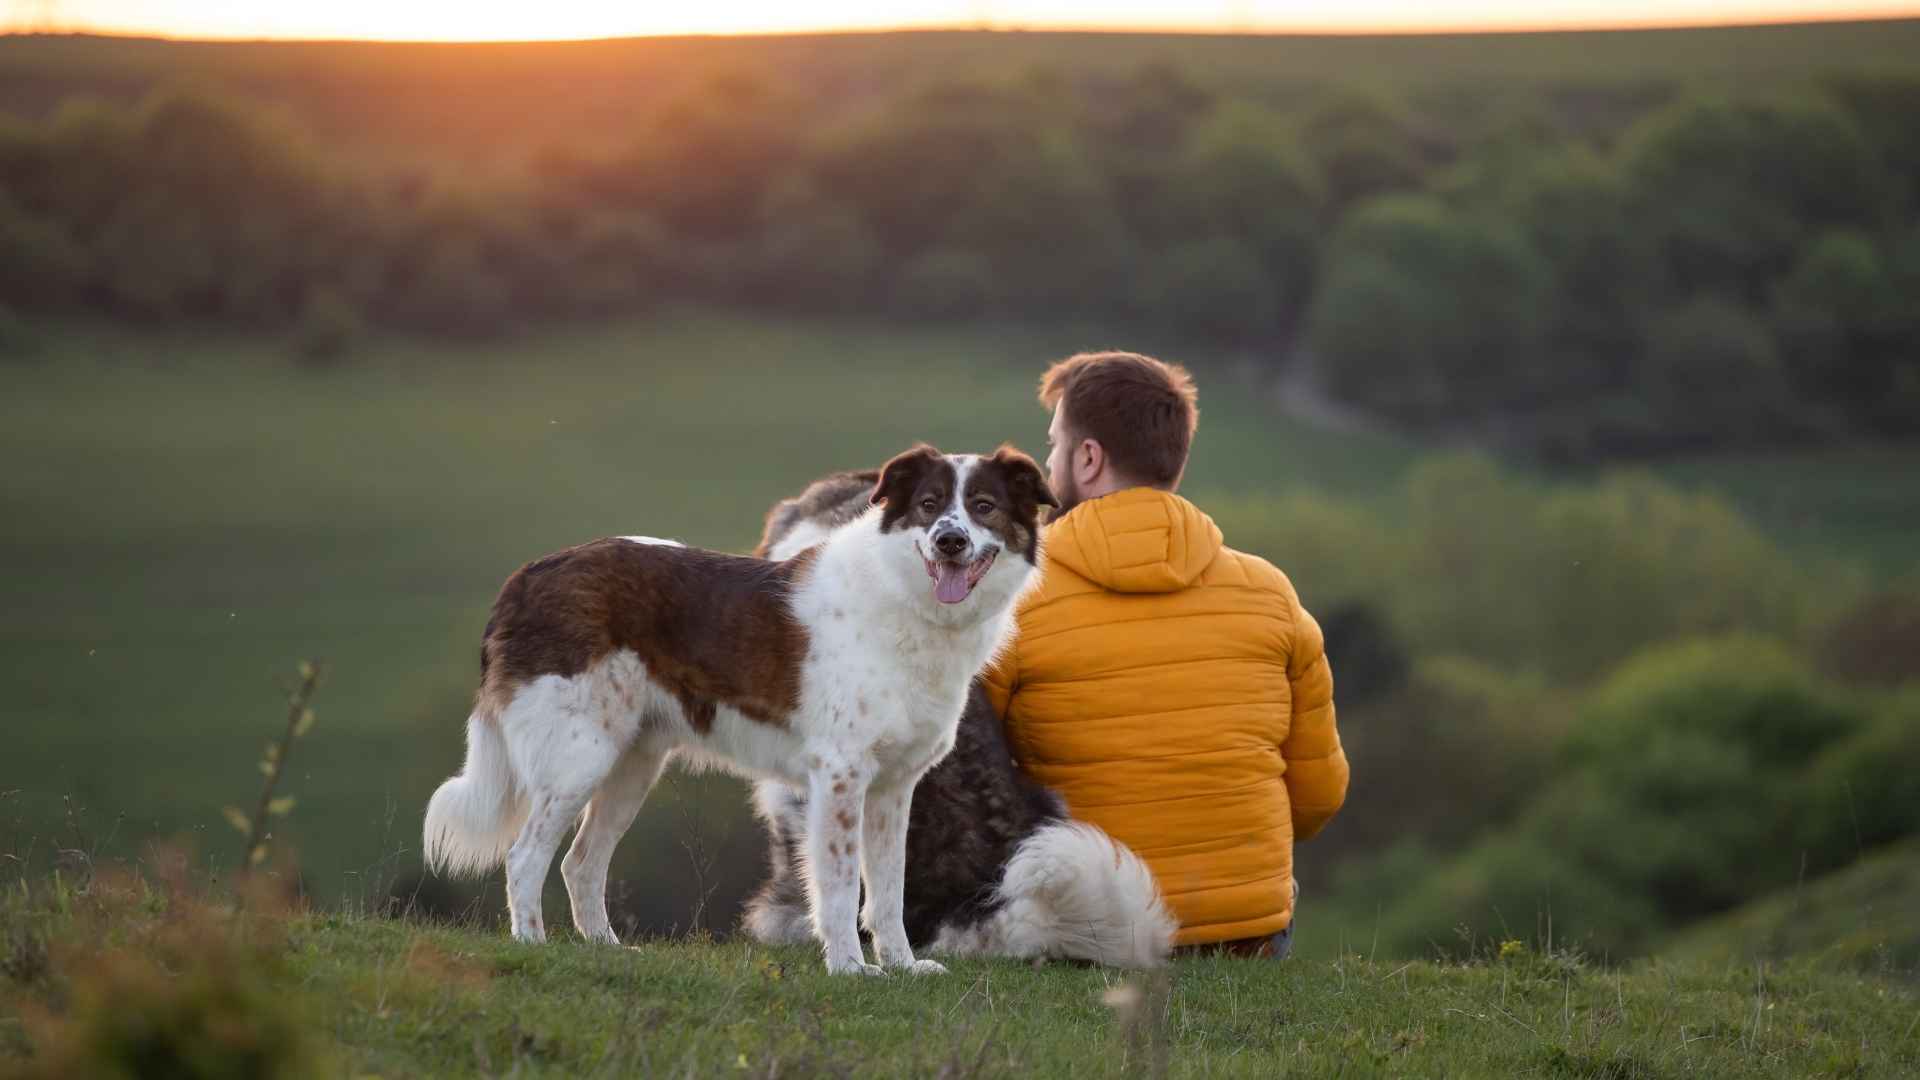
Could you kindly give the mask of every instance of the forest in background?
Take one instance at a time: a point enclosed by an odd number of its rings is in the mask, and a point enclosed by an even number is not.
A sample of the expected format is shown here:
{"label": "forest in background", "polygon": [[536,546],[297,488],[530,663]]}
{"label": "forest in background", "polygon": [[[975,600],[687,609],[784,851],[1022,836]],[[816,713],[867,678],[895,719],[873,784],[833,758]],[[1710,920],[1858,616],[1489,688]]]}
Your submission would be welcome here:
{"label": "forest in background", "polygon": [[1407,68],[1262,65],[1298,53],[1300,39],[1225,41],[977,34],[485,47],[177,44],[54,38],[0,40],[0,335],[14,353],[33,349],[35,319],[83,314],[145,325],[228,325],[281,331],[309,361],[338,360],[379,327],[469,340],[688,303],[762,312],[871,316],[923,324],[1090,319],[1125,333],[1236,351],[1294,385],[1407,431],[1454,436],[1574,461],[1920,433],[1920,107],[1920,23],[1584,36],[1617,58],[1642,42],[1656,62],[1575,64],[1566,55],[1584,35],[1491,38],[1476,68],[1444,37]]}

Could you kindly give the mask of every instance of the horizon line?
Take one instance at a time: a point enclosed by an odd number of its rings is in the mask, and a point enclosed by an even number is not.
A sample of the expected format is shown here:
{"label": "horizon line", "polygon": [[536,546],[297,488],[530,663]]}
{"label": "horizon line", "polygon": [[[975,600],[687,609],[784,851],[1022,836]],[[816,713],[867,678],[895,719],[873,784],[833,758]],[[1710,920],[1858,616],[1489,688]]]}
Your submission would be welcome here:
{"label": "horizon line", "polygon": [[1804,26],[1920,22],[1920,8],[1911,13],[1856,12],[1786,18],[1644,19],[1635,21],[1491,22],[1461,25],[1393,25],[1359,24],[1350,27],[1258,25],[1239,28],[1188,24],[1123,23],[1116,24],[956,22],[858,25],[804,29],[729,30],[542,37],[453,38],[394,36],[293,36],[204,33],[177,34],[145,29],[98,26],[0,27],[0,37],[88,37],[206,44],[354,44],[479,45],[592,43],[625,41],[877,36],[925,33],[1084,34],[1117,36],[1383,38],[1491,36],[1786,28]]}

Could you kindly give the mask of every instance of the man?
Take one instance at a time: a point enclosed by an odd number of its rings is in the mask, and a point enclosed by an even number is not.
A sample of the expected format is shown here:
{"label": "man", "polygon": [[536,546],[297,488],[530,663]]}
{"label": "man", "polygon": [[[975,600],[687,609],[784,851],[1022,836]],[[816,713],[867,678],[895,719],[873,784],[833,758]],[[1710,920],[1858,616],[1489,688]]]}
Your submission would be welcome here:
{"label": "man", "polygon": [[1338,737],[1322,634],[1286,577],[1263,559],[1226,548],[1214,521],[1177,493],[1197,423],[1196,391],[1185,369],[1130,352],[1080,354],[1055,364],[1041,379],[1040,402],[1053,412],[1047,468],[1060,505],[1046,531],[1042,583],[1021,605],[1017,640],[986,674],[987,689],[1023,770],[1063,795],[1073,815],[1100,827],[1145,858],[1181,925],[1176,944],[1282,957],[1290,946],[1296,891],[1292,874],[1292,845],[1317,833],[1343,805],[1349,770]]}

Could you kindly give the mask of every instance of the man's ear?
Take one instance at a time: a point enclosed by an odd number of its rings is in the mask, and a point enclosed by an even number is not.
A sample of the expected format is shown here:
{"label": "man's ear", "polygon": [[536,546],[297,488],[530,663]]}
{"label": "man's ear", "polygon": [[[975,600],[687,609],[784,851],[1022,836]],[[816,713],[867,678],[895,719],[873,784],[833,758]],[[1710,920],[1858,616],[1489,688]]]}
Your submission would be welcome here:
{"label": "man's ear", "polygon": [[[1078,439],[1069,457],[1069,471],[1083,487],[1094,484],[1110,465],[1104,447],[1097,440],[1089,438]],[[1081,477],[1082,468],[1092,471],[1090,476]],[[1086,458],[1086,465],[1082,466],[1079,460]]]}
{"label": "man's ear", "polygon": [[1051,490],[1044,473],[1033,458],[1009,444],[1003,444],[996,452],[991,460],[1004,473],[1010,494],[1016,499],[1024,501],[1036,512],[1039,506],[1058,507],[1059,502]]}
{"label": "man's ear", "polygon": [[870,504],[885,506],[879,530],[886,532],[908,511],[912,494],[924,477],[928,469],[944,461],[944,455],[932,446],[921,443],[889,460],[881,469],[878,481],[870,496]]}

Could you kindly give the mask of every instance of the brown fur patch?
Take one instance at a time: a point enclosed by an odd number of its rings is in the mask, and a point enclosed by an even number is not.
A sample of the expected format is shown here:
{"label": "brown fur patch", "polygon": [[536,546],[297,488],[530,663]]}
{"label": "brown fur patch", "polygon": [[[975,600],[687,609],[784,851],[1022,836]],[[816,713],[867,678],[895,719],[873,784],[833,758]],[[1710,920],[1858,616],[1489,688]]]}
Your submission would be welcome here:
{"label": "brown fur patch", "polygon": [[1039,516],[1039,506],[1059,506],[1038,465],[1032,458],[1009,445],[1003,445],[993,456],[984,458],[968,473],[964,503],[966,511],[973,520],[1000,537],[1009,549],[1020,553],[1031,563],[1037,560]]}
{"label": "brown fur patch", "polygon": [[930,445],[921,444],[887,461],[872,492],[872,500],[884,506],[879,528],[882,533],[909,526],[927,527],[946,512],[953,494],[956,477],[952,462]]}
{"label": "brown fur patch", "polygon": [[[781,563],[698,550],[612,539],[582,545],[533,561],[508,578],[495,603],[482,643],[482,695],[504,705],[516,688],[543,675],[576,676],[610,654],[625,648],[638,655],[652,680],[674,695],[697,731],[710,731],[718,707],[724,704],[757,721],[780,726],[798,705],[800,669],[809,647],[807,631],[792,615],[788,598],[795,585],[809,574],[815,554],[812,550]],[[631,704],[635,688],[623,685],[619,696]]]}

